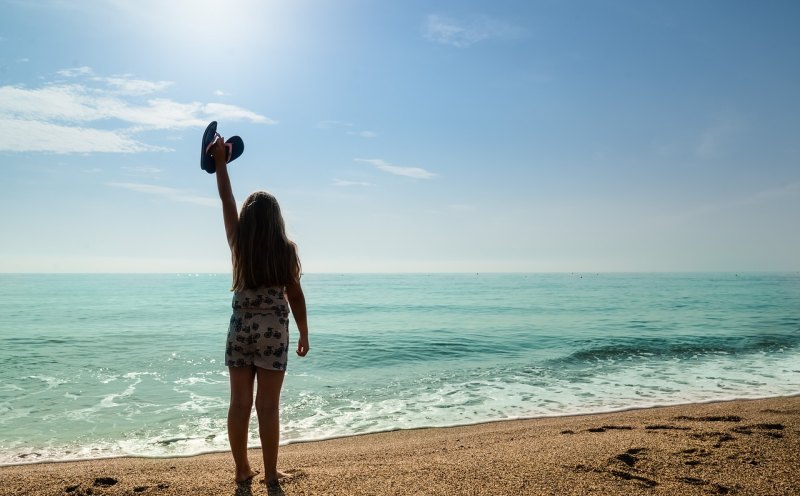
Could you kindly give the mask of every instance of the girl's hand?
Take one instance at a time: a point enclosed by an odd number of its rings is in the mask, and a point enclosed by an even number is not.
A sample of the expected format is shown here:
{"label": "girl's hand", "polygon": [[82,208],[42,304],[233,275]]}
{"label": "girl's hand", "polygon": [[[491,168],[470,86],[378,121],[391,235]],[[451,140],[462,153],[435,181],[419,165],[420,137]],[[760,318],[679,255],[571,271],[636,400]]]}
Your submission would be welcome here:
{"label": "girl's hand", "polygon": [[216,167],[218,168],[227,163],[226,160],[227,156],[226,152],[224,139],[220,137],[217,137],[210,147],[209,152],[214,159]]}
{"label": "girl's hand", "polygon": [[297,351],[296,352],[298,356],[303,357],[307,354],[310,349],[309,345],[308,336],[301,336],[298,341]]}

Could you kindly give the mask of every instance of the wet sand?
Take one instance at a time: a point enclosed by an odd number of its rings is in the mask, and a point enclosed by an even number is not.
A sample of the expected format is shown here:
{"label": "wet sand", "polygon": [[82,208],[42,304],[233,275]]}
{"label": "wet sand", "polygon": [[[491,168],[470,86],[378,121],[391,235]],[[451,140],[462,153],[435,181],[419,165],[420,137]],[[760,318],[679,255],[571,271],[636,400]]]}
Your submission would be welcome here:
{"label": "wet sand", "polygon": [[[257,482],[237,486],[233,481],[233,463],[228,453],[169,459],[124,458],[78,462],[33,464],[0,468],[0,495],[230,495],[347,495],[424,494],[436,495],[643,494],[705,495],[710,494],[779,495],[798,494],[800,477],[800,396],[688,405],[603,414],[500,422],[472,426],[401,431],[282,446],[278,466],[295,474],[292,480],[270,489]],[[251,464],[260,469],[260,450],[250,450]]]}

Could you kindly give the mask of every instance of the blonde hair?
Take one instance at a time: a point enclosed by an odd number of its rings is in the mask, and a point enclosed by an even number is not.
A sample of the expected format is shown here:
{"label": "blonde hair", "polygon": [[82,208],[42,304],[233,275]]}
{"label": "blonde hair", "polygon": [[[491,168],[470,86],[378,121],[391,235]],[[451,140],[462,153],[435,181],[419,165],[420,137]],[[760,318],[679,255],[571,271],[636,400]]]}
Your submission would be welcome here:
{"label": "blonde hair", "polygon": [[266,286],[285,286],[300,279],[301,267],[296,244],[287,237],[284,222],[278,202],[274,196],[264,191],[257,191],[248,196],[242,206],[233,245],[232,255],[233,269],[233,290],[238,291]]}

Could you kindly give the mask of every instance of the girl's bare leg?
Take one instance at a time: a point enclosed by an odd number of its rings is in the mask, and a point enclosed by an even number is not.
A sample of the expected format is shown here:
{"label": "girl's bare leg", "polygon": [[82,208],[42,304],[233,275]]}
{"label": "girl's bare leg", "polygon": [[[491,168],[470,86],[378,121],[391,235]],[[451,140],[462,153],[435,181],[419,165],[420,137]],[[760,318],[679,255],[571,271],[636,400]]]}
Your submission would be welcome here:
{"label": "girl's bare leg", "polygon": [[265,474],[265,483],[273,484],[287,475],[277,470],[277,464],[279,437],[279,406],[280,394],[285,372],[257,368],[257,379],[258,383],[256,397],[256,404]]}
{"label": "girl's bare leg", "polygon": [[231,395],[227,421],[229,442],[236,467],[236,482],[242,482],[250,479],[258,473],[251,469],[247,455],[247,445],[249,421],[253,403],[253,390],[256,367],[229,367]]}

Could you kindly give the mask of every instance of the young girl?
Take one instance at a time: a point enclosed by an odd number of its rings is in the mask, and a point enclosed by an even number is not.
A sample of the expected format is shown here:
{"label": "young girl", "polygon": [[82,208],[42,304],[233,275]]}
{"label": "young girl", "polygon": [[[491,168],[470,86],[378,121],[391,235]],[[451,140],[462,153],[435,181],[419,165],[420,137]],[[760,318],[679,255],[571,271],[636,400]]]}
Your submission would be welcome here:
{"label": "young girl", "polygon": [[253,403],[254,381],[257,385],[255,401],[259,427],[266,483],[274,484],[287,475],[277,470],[277,460],[279,437],[279,399],[288,359],[288,315],[290,306],[300,334],[296,352],[301,357],[308,353],[309,347],[305,299],[300,283],[301,268],[295,243],[287,238],[279,205],[273,196],[263,191],[252,193],[245,201],[238,216],[227,169],[225,145],[219,137],[209,150],[215,161],[218,190],[221,199],[226,233],[232,255],[233,273],[233,311],[228,332],[225,361],[230,373],[231,398],[228,414],[228,436],[236,468],[236,482],[248,481],[258,473],[251,469],[247,455],[248,426]]}

